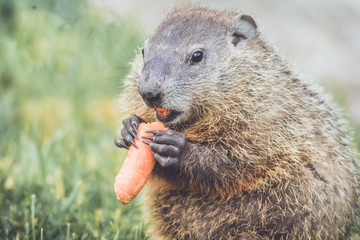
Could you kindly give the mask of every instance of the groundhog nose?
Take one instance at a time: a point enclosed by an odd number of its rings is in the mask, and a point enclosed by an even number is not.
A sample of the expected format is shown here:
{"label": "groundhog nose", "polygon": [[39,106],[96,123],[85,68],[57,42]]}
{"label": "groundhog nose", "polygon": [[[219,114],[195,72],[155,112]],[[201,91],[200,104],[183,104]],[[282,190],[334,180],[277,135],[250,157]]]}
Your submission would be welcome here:
{"label": "groundhog nose", "polygon": [[141,91],[140,94],[145,102],[149,107],[160,106],[162,101],[163,95],[161,92],[151,91]]}

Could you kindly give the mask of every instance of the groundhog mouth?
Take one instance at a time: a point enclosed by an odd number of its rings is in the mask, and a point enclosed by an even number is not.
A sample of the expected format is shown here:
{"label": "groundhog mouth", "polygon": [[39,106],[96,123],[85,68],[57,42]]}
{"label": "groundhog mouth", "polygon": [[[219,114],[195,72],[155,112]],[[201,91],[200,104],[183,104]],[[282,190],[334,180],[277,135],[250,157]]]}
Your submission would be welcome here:
{"label": "groundhog mouth", "polygon": [[172,109],[160,108],[156,108],[156,107],[154,108],[156,112],[156,116],[159,121],[164,122],[164,123],[173,121],[180,113]]}

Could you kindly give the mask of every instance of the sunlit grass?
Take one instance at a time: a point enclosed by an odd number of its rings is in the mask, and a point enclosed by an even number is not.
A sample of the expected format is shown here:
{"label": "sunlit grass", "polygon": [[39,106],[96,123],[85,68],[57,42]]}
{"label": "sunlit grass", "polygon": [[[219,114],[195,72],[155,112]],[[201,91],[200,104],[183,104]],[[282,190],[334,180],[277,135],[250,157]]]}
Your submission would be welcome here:
{"label": "sunlit grass", "polygon": [[[18,236],[22,238],[39,237],[43,228],[44,238],[51,239],[62,238],[69,233],[88,238],[113,237],[118,232],[119,239],[128,239],[136,236],[142,221],[141,213],[136,202],[128,206],[121,206],[116,200],[113,188],[114,178],[126,152],[116,149],[113,144],[114,133],[118,120],[113,102],[101,100],[90,102],[80,111],[69,102],[53,99],[49,101],[24,101],[20,106],[19,117],[24,125],[18,129],[8,126],[8,134],[1,136],[3,142],[8,142],[1,145],[0,186],[1,217],[0,224],[1,236]],[[14,138],[8,135],[15,132]],[[2,136],[8,136],[5,140]],[[34,110],[29,112],[29,108]]]}
{"label": "sunlit grass", "polygon": [[114,101],[121,89],[121,81],[128,68],[128,64],[142,40],[138,38],[131,23],[123,20],[108,23],[85,1],[62,1],[56,2],[38,1],[36,6],[25,1],[0,1],[0,145],[0,239],[144,239],[147,225],[143,219],[138,200],[127,206],[120,205],[116,200],[113,188],[114,178],[127,151],[114,147],[113,140],[118,134],[120,118]]}

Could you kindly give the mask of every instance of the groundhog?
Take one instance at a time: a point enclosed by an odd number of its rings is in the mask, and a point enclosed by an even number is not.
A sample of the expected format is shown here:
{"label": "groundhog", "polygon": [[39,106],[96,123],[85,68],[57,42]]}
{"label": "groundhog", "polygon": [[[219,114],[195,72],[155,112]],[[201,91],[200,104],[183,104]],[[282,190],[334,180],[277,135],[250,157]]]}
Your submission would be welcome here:
{"label": "groundhog", "polygon": [[147,40],[133,63],[133,67],[125,82],[124,96],[120,101],[121,107],[127,106],[131,116],[123,121],[122,138],[115,141],[117,146],[127,148],[132,144],[139,122],[162,121],[170,130],[154,132],[149,144],[157,162],[147,186],[148,197],[144,204],[149,207],[153,225],[152,236],[157,239],[344,239],[348,234],[357,203],[358,193],[358,181],[356,157],[339,111],[314,83],[301,79],[261,36],[253,17],[234,11],[221,11],[200,7],[178,7],[168,13],[153,35]]}

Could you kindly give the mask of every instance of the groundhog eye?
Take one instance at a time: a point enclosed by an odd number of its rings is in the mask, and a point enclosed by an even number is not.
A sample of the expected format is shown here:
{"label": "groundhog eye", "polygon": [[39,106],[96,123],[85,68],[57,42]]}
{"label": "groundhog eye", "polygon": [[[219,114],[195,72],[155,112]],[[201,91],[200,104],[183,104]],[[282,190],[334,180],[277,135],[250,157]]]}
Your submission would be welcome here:
{"label": "groundhog eye", "polygon": [[144,47],[142,50],[142,55],[144,58]]}
{"label": "groundhog eye", "polygon": [[196,63],[200,63],[198,62],[202,61],[203,57],[203,52],[201,51],[198,51],[194,52],[191,58],[191,62],[192,64]]}

